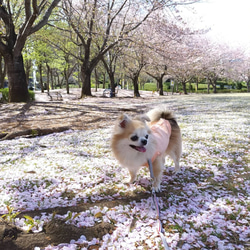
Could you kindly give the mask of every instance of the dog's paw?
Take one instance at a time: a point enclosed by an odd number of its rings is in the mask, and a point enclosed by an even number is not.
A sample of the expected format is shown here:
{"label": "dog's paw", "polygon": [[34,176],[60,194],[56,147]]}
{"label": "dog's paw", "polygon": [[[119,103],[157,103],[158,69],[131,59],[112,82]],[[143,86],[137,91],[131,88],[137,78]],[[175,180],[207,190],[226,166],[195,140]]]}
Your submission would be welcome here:
{"label": "dog's paw", "polygon": [[178,174],[181,170],[180,168],[175,168],[173,172],[174,175]]}
{"label": "dog's paw", "polygon": [[155,187],[154,188],[155,192],[161,192],[161,187],[159,186]]}
{"label": "dog's paw", "polygon": [[131,184],[135,183],[136,179],[137,178],[133,178],[132,180],[132,178],[127,182],[130,184]]}
{"label": "dog's paw", "polygon": [[156,192],[160,192],[161,191],[161,187],[159,182],[157,181],[156,181],[153,183],[153,187]]}
{"label": "dog's paw", "polygon": [[124,179],[122,182],[123,184],[128,186],[135,183],[136,180],[135,179],[127,178],[128,179]]}
{"label": "dog's paw", "polygon": [[129,185],[134,183],[129,181],[131,180],[127,179],[122,181],[123,184],[128,186]]}
{"label": "dog's paw", "polygon": [[181,170],[176,170],[178,171],[174,170],[173,173],[173,175],[177,175],[180,171]]}

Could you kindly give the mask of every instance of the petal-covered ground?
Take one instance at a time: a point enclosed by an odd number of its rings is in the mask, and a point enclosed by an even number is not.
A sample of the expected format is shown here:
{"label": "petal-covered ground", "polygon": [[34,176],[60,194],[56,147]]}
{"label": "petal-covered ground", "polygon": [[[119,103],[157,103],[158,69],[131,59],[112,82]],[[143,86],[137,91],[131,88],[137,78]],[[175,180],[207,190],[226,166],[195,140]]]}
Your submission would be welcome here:
{"label": "petal-covered ground", "polygon": [[[32,138],[18,138],[0,143],[0,214],[4,214],[2,220],[13,222],[19,229],[37,234],[44,230],[44,225],[55,219],[78,228],[91,228],[101,223],[108,223],[114,227],[101,237],[90,237],[82,236],[69,242],[62,242],[58,245],[38,246],[34,249],[163,249],[162,242],[157,230],[157,215],[151,195],[149,170],[142,168],[135,183],[130,185],[124,183],[128,177],[128,171],[120,166],[110,151],[111,126],[98,129],[81,131],[70,131]],[[147,101],[148,106],[166,105],[175,112],[182,131],[183,143],[183,155],[181,161],[181,172],[175,175],[173,171],[173,162],[167,158],[162,185],[162,191],[158,196],[161,212],[161,219],[165,232],[166,241],[171,249],[226,249],[250,249],[250,110],[250,94],[238,94],[236,95],[199,95],[167,97]],[[64,214],[53,213],[53,208],[67,207],[69,211]],[[75,212],[69,209],[75,207],[90,203],[87,209]],[[31,211],[48,211],[32,216],[24,216]],[[122,105],[127,109],[135,107],[127,101]],[[16,214],[21,211],[22,216]]]}

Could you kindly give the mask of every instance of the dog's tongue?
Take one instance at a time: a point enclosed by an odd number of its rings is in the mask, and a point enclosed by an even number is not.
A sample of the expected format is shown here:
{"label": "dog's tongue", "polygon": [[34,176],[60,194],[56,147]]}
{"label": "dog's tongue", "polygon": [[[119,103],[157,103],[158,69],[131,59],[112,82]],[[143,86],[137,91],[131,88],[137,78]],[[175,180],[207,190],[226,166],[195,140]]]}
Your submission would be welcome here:
{"label": "dog's tongue", "polygon": [[146,152],[146,148],[144,147],[138,147],[140,146],[136,147],[136,150],[140,152]]}

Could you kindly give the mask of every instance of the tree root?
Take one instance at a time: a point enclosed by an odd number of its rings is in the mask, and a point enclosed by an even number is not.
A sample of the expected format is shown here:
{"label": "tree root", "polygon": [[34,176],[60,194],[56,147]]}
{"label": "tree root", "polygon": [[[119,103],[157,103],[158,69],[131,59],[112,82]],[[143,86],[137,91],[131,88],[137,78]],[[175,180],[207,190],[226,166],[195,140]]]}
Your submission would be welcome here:
{"label": "tree root", "polygon": [[58,127],[43,129],[38,128],[32,129],[28,129],[20,131],[17,131],[9,133],[4,133],[0,134],[0,140],[9,140],[13,139],[17,137],[24,136],[28,138],[33,137],[45,135],[49,135],[47,134],[62,132],[70,129],[70,127],[66,126],[62,126],[64,127]]}

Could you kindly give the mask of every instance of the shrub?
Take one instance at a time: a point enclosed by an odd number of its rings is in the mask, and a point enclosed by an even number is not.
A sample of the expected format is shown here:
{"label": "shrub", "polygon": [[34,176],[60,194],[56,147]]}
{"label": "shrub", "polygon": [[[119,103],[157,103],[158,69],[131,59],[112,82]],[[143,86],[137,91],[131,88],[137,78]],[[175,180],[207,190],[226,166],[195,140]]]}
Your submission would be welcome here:
{"label": "shrub", "polygon": [[226,84],[223,83],[218,84],[220,85],[220,89],[223,90],[224,89],[224,85]]}
{"label": "shrub", "polygon": [[[5,89],[0,89],[1,94],[2,92],[3,98],[2,96],[2,101],[7,102],[8,102],[9,90],[8,88],[3,88]],[[30,101],[34,101],[35,99],[35,95],[34,91],[28,90],[30,99]]]}
{"label": "shrub", "polygon": [[157,91],[157,88],[156,83],[145,83],[144,86],[144,90],[149,91]]}
{"label": "shrub", "polygon": [[243,89],[242,88],[242,83],[241,82],[237,82],[236,84],[236,88],[239,90]]}
{"label": "shrub", "polygon": [[171,82],[167,81],[168,82],[164,82],[164,85],[168,91],[169,90],[171,89]]}
{"label": "shrub", "polygon": [[33,101],[35,100],[35,92],[30,90],[27,92],[29,92],[30,100]]}
{"label": "shrub", "polygon": [[189,90],[191,93],[194,89],[193,84],[191,83],[189,83]]}
{"label": "shrub", "polygon": [[2,94],[2,100],[0,101],[4,101],[7,102],[8,101],[8,97],[9,89],[7,88],[3,88],[5,89],[0,89],[0,91]]}

